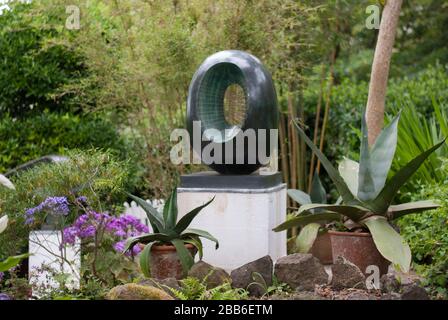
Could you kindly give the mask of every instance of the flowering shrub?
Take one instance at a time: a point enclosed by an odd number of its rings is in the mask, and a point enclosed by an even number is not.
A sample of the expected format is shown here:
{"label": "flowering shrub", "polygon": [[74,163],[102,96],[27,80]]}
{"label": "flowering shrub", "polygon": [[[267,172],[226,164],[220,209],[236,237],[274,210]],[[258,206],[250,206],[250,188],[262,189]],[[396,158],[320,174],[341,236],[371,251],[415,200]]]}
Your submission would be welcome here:
{"label": "flowering shrub", "polygon": [[[141,246],[135,246],[132,251],[122,254],[127,238],[136,236],[149,232],[149,228],[136,217],[129,215],[116,216],[107,212],[96,211],[85,196],[79,196],[71,200],[67,197],[61,196],[47,198],[37,206],[25,210],[25,223],[34,227],[44,220],[48,225],[48,221],[57,222],[52,224],[53,229],[63,231],[60,246],[61,256],[64,256],[66,246],[75,245],[80,239],[82,248],[81,279],[81,286],[88,286],[92,284],[99,284],[106,289],[126,281],[130,281],[139,274],[137,265],[134,261],[135,256],[141,252]],[[52,277],[58,280],[59,286],[50,286],[39,288],[35,286],[36,290],[45,289],[45,294],[49,296],[65,294],[80,294],[64,284],[63,274]],[[98,286],[94,285],[96,291]]]}
{"label": "flowering shrub", "polygon": [[[77,237],[84,241],[97,241],[103,239],[106,235],[118,241],[113,244],[113,249],[119,253],[123,252],[126,238],[149,232],[148,227],[140,222],[138,219],[130,215],[123,215],[119,217],[115,217],[111,216],[107,213],[99,213],[91,210],[77,218],[75,222],[72,226],[68,227],[63,230],[63,243],[73,245],[75,242]],[[129,251],[128,255],[138,255],[141,250],[139,246],[136,246],[131,254]]]}
{"label": "flowering shrub", "polygon": [[41,203],[37,206],[33,208],[27,209],[25,213],[26,217],[25,224],[30,224],[34,222],[36,213],[46,212],[48,214],[55,216],[67,216],[70,211],[69,207],[69,203],[66,197],[48,197]]}

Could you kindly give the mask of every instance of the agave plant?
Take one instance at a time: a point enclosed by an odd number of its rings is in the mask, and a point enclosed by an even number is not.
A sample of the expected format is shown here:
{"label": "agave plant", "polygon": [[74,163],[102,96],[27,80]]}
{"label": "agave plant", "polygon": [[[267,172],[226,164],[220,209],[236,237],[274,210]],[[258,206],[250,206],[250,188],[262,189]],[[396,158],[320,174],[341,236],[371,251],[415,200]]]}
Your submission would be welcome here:
{"label": "agave plant", "polygon": [[[389,223],[390,221],[409,214],[437,208],[439,205],[430,200],[402,204],[392,205],[394,198],[400,189],[434,151],[444,144],[444,140],[423,152],[408,163],[387,180],[388,175],[397,145],[397,133],[400,114],[398,114],[387,127],[383,129],[373,146],[369,148],[367,138],[368,134],[365,118],[362,119],[362,133],[359,163],[345,158],[339,167],[339,171],[334,168],[326,157],[312,142],[295,121],[294,123],[301,137],[317,156],[333,182],[343,200],[343,204],[305,204],[299,208],[297,216],[276,227],[273,231],[281,231],[294,226],[301,226],[331,220],[342,220],[349,229],[360,228],[367,228],[372,235],[375,244],[381,255],[405,272],[409,271],[411,260],[411,253],[408,245]],[[316,209],[325,210],[325,212],[311,212]]]}
{"label": "agave plant", "polygon": [[215,199],[213,198],[203,205],[195,208],[185,215],[178,221],[177,196],[176,190],[174,190],[169,198],[165,203],[162,214],[144,200],[133,195],[129,195],[137,204],[141,206],[146,213],[154,233],[145,234],[134,237],[128,239],[125,247],[124,252],[130,250],[136,245],[140,243],[146,245],[140,255],[140,263],[141,269],[145,276],[150,277],[150,269],[151,247],[154,245],[172,245],[175,247],[185,275],[194,263],[194,258],[186,248],[184,244],[190,244],[197,248],[199,254],[199,258],[202,259],[203,249],[201,237],[211,240],[216,244],[215,248],[218,249],[219,245],[218,240],[209,233],[203,230],[188,228],[195,217],[199,214],[201,210],[209,205]]}
{"label": "agave plant", "polygon": [[[291,198],[301,206],[318,203],[323,204],[327,203],[326,191],[321,182],[317,173],[315,173],[311,185],[310,193],[308,194],[301,190],[293,189],[288,189],[287,194]],[[318,234],[320,228],[330,221],[326,220],[322,220],[317,222],[313,222],[303,225],[296,239],[296,251],[302,253],[307,253],[311,248]],[[325,210],[311,209],[311,213],[318,213],[329,212]],[[339,198],[336,203],[337,204],[341,203]]]}
{"label": "agave plant", "polygon": [[15,187],[13,183],[5,176],[1,174],[0,175],[0,185],[4,186],[5,187],[10,189],[15,190]]}

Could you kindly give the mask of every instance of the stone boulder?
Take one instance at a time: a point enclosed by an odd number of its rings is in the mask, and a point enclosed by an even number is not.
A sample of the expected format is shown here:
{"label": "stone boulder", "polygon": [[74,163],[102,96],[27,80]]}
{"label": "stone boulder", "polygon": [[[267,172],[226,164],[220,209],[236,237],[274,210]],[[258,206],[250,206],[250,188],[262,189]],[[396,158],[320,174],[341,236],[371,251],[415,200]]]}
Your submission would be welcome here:
{"label": "stone boulder", "polygon": [[164,291],[160,289],[150,286],[146,286],[133,283],[118,286],[111,289],[106,296],[106,299],[111,300],[175,300],[171,296]]}
{"label": "stone boulder", "polygon": [[316,285],[328,284],[328,275],[325,270],[324,267],[317,258],[310,254],[295,253],[278,259],[275,265],[275,275],[279,281],[288,284],[292,289],[296,289],[304,291],[313,291]]}
{"label": "stone boulder", "polygon": [[214,288],[227,282],[231,283],[231,279],[229,275],[223,268],[215,267],[203,261],[199,261],[193,265],[188,274],[188,276],[197,278],[198,279],[206,284],[207,289]]}
{"label": "stone boulder", "polygon": [[380,287],[382,292],[389,293],[396,293],[400,292],[400,288],[401,286],[400,282],[396,277],[394,274],[388,273],[382,276],[380,281],[381,287]]}
{"label": "stone boulder", "polygon": [[169,294],[170,296],[174,297],[174,296],[173,292],[169,289],[181,290],[181,286],[179,284],[178,280],[174,278],[159,279],[155,279],[151,278],[150,279],[146,279],[138,283],[141,285],[145,286],[149,286],[161,289],[162,290]]}
{"label": "stone boulder", "polygon": [[424,288],[419,285],[415,283],[411,283],[413,284],[408,284],[403,286],[402,288],[401,297],[402,300],[430,300],[429,296],[427,292]]}
{"label": "stone boulder", "polygon": [[254,261],[248,263],[236,269],[231,272],[230,276],[232,280],[232,288],[240,288],[247,289],[250,295],[253,296],[260,297],[266,293],[266,288],[272,285],[273,266],[273,262],[270,256],[268,255]]}
{"label": "stone boulder", "polygon": [[352,288],[361,289],[366,289],[366,279],[364,275],[358,267],[352,263],[342,256],[338,256],[335,262],[331,267],[332,271],[332,276],[331,285],[336,289]]}

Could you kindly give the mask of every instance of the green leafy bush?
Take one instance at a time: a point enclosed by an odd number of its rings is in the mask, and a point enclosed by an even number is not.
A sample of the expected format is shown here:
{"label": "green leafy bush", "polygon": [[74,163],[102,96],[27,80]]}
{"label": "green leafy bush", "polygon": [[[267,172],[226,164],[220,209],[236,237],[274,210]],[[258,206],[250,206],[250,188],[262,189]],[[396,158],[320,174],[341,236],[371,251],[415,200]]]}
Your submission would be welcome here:
{"label": "green leafy bush", "polygon": [[31,9],[36,4],[11,3],[12,10],[4,12],[0,17],[0,50],[1,54],[0,65],[0,114],[10,114],[15,117],[22,117],[32,113],[39,113],[46,109],[59,112],[73,110],[79,108],[71,101],[77,98],[77,94],[73,92],[61,95],[60,90],[63,86],[71,84],[83,78],[86,73],[83,58],[79,53],[65,45],[51,40],[68,32],[63,28],[57,28],[47,25],[51,17],[40,17],[31,15]]}
{"label": "green leafy bush", "polygon": [[[401,218],[398,222],[402,236],[406,239],[410,246],[413,253],[413,258],[415,269],[425,277],[425,284],[430,288],[433,295],[439,298],[448,299],[448,197],[448,189],[446,177],[443,182],[422,188],[421,192],[414,195],[414,199],[422,199],[435,198],[440,199],[441,207],[437,210],[431,212],[408,216]],[[448,163],[445,161],[442,167],[445,178],[448,172]]]}
{"label": "green leafy bush", "polygon": [[122,191],[131,189],[134,180],[130,174],[128,162],[118,160],[108,152],[102,152],[95,150],[89,151],[72,151],[68,153],[70,160],[55,164],[43,164],[21,173],[11,178],[17,190],[0,187],[0,217],[7,213],[9,217],[9,227],[0,237],[0,259],[20,253],[22,248],[26,247],[28,239],[29,226],[25,225],[25,213],[26,209],[35,207],[48,197],[64,196],[72,200],[79,195],[88,197],[91,205],[101,211],[108,210],[112,213],[120,208],[126,196]]}
{"label": "green leafy bush", "polygon": [[[365,81],[354,81],[345,77],[340,84],[334,86],[331,98],[330,116],[327,128],[325,150],[330,159],[335,158],[339,160],[343,155],[357,160],[356,155],[359,149],[359,142],[360,132],[356,124],[360,121],[362,113],[367,103],[369,83]],[[409,105],[414,106],[423,117],[433,113],[433,98],[441,105],[448,105],[448,76],[447,67],[437,64],[408,77],[394,78],[389,81],[386,102],[386,112],[391,116],[395,116],[399,110]],[[310,113],[314,113],[317,104],[319,88],[309,87],[304,94],[306,108]]]}
{"label": "green leafy bush", "polygon": [[8,116],[0,120],[0,172],[4,172],[26,162],[45,155],[54,154],[66,154],[69,149],[87,149],[92,148],[111,149],[116,154],[122,158],[126,158],[130,157],[128,153],[128,144],[131,143],[121,136],[114,126],[106,120],[98,117],[67,114],[58,114],[45,112],[40,115],[20,120]]}
{"label": "green leafy bush", "polygon": [[179,290],[172,288],[170,288],[171,291],[177,299],[182,300],[243,300],[248,298],[248,292],[243,289],[236,289],[232,288],[230,283],[226,282],[214,288],[207,289],[205,282],[193,277],[188,277],[180,281],[181,287]]}
{"label": "green leafy bush", "polygon": [[[444,105],[439,104],[434,100],[432,112],[425,115],[418,111],[417,107],[413,104],[407,104],[403,110],[398,133],[398,143],[395,158],[392,167],[392,172],[396,172],[405,164],[411,160],[416,156],[433,145],[438,143],[448,136],[448,120],[446,116],[448,102]],[[445,178],[441,171],[442,158],[448,158],[448,147],[445,143],[440,149],[433,153],[417,172],[413,176],[410,183],[406,184],[401,191],[401,200],[418,190],[421,185],[430,185],[443,182]]]}

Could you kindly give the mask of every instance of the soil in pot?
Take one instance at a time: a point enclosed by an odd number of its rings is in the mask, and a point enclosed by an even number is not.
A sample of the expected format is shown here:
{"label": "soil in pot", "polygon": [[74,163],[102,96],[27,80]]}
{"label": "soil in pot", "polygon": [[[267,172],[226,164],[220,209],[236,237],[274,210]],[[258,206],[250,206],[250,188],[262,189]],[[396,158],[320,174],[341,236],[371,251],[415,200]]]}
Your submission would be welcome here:
{"label": "soil in pot", "polygon": [[314,256],[319,259],[322,264],[332,264],[333,262],[332,252],[331,241],[330,236],[328,232],[326,232],[318,235],[310,251],[310,253]]}
{"label": "soil in pot", "polygon": [[[151,249],[151,274],[152,278],[158,279],[175,278],[179,280],[183,278],[183,272],[182,265],[179,258],[176,250],[174,246],[168,245],[154,245]],[[197,251],[196,247],[190,244],[185,244],[185,246],[190,252],[193,257],[194,257]]]}
{"label": "soil in pot", "polygon": [[338,256],[342,256],[360,268],[361,271],[367,275],[366,270],[369,265],[374,265],[378,266],[381,275],[387,273],[390,262],[388,261],[380,254],[375,245],[372,237],[370,233],[341,232],[333,231],[328,231],[331,243],[333,261],[334,263]]}

